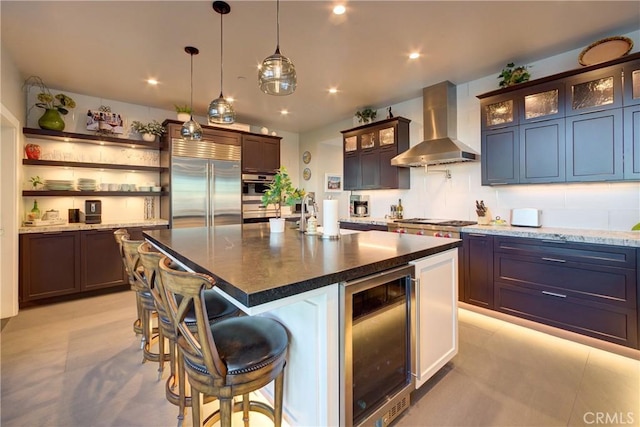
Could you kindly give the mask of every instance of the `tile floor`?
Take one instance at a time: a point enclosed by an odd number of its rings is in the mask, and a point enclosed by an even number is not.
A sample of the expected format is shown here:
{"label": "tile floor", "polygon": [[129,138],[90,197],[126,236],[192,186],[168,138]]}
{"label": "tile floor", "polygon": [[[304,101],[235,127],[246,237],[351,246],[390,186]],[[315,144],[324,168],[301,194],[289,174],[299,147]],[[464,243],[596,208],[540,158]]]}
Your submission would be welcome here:
{"label": "tile floor", "polygon": [[[460,353],[420,390],[414,392],[414,404],[394,423],[396,427],[431,426],[513,426],[640,425],[640,362],[461,309],[460,314]],[[142,365],[139,338],[134,336],[131,326],[135,311],[133,292],[123,292],[93,298],[22,310],[18,316],[5,323],[0,336],[0,378],[1,382],[0,423],[1,427],[24,426],[176,426],[177,409],[164,399],[164,381],[158,381],[157,364],[149,363]],[[184,426],[192,425],[188,414]]]}

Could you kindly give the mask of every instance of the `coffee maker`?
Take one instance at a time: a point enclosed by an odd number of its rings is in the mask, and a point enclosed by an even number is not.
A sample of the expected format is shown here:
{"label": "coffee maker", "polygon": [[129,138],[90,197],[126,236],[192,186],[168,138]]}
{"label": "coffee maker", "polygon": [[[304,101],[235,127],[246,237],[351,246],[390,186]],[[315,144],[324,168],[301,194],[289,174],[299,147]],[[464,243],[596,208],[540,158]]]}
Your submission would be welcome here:
{"label": "coffee maker", "polygon": [[85,224],[101,224],[101,200],[85,200],[85,211],[86,209],[85,218]]}
{"label": "coffee maker", "polygon": [[354,217],[369,217],[369,196],[357,195],[350,195],[350,215]]}

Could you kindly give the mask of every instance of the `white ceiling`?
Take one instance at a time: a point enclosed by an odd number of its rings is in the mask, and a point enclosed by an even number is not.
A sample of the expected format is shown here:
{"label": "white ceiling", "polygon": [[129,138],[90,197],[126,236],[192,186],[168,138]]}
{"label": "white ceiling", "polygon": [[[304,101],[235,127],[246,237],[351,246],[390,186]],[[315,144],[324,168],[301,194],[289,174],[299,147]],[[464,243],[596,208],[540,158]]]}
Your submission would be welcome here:
{"label": "white ceiling", "polygon": [[[521,65],[562,52],[583,47],[600,38],[637,30],[640,25],[640,8],[637,1],[494,1],[348,1],[346,14],[340,17],[331,14],[332,1],[280,1],[280,43],[282,53],[294,62],[298,75],[298,88],[293,95],[282,97],[267,96],[257,88],[257,65],[276,48],[276,1],[229,1],[232,12],[224,17],[224,95],[234,97],[237,121],[300,133],[351,117],[356,110],[369,106],[376,108],[420,96],[422,88],[445,80],[460,83],[499,72],[509,61]],[[200,48],[200,54],[194,57],[194,105],[197,115],[206,115],[208,104],[220,93],[220,16],[212,10],[212,1],[1,1],[1,41],[24,76],[38,75],[52,88],[165,109],[189,102],[189,56],[183,50],[188,44]],[[408,61],[407,54],[416,49],[423,54],[417,61]],[[144,81],[152,76],[161,82],[157,87],[149,87]],[[326,90],[335,85],[340,93],[331,96]],[[278,114],[283,107],[291,112],[287,117]]]}

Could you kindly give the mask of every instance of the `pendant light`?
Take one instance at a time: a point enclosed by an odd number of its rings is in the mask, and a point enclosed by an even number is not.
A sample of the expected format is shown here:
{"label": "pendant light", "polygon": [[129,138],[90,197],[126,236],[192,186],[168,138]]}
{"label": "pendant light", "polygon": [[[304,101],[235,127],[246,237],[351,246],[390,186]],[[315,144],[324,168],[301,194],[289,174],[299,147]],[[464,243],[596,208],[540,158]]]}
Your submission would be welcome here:
{"label": "pendant light", "polygon": [[194,141],[201,140],[202,136],[202,129],[199,123],[193,119],[193,56],[199,54],[199,51],[196,47],[188,46],[184,48],[185,52],[189,54],[191,58],[191,67],[190,100],[190,119],[182,125],[181,132],[182,139]]}
{"label": "pendant light", "polygon": [[258,72],[258,81],[260,89],[266,94],[278,96],[290,95],[295,91],[297,83],[297,79],[295,67],[291,60],[281,54],[279,44],[279,0],[277,0],[277,43],[275,53],[265,59],[260,66]]}
{"label": "pendant light", "polygon": [[220,85],[221,89],[219,97],[211,102],[208,111],[208,118],[210,123],[221,124],[233,124],[235,121],[235,113],[231,104],[224,98],[222,89],[223,85],[223,21],[222,17],[230,12],[230,7],[225,1],[214,1],[212,6],[215,11],[220,14],[221,25],[220,30],[220,50],[221,54],[220,65],[221,70],[220,71],[221,81]]}

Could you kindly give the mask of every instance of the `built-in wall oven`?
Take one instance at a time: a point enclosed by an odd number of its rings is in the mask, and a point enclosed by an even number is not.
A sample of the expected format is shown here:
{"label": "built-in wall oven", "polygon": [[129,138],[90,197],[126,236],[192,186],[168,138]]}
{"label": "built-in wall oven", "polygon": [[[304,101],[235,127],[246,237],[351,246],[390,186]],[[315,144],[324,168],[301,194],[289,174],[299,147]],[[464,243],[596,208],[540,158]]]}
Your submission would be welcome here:
{"label": "built-in wall oven", "polygon": [[242,174],[242,214],[244,223],[263,222],[267,222],[269,218],[276,217],[275,206],[263,206],[261,200],[262,195],[267,191],[269,184],[274,180],[274,175],[268,174]]}
{"label": "built-in wall oven", "polygon": [[341,305],[340,317],[341,389],[341,419],[346,427],[369,425],[379,427],[388,426],[410,403],[410,393],[414,388],[412,358],[415,339],[412,332],[416,329],[411,325],[415,303],[413,287],[414,266],[404,266],[353,281],[342,283],[340,287]]}

